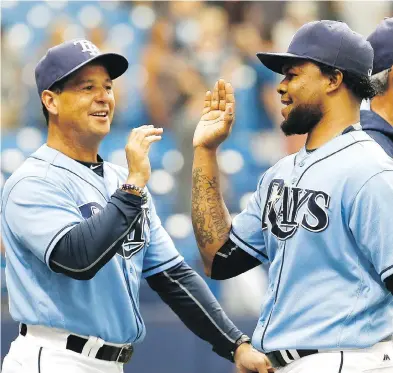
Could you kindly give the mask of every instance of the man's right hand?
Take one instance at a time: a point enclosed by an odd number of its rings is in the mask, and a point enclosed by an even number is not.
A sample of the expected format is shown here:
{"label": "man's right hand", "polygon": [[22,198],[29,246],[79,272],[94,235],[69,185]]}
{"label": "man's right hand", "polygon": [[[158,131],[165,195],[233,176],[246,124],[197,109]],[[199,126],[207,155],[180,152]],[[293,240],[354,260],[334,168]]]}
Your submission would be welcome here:
{"label": "man's right hand", "polygon": [[271,373],[276,372],[266,355],[256,350],[249,344],[244,343],[236,349],[234,359],[237,369],[237,373]]}
{"label": "man's right hand", "polygon": [[213,92],[206,92],[203,113],[199,123],[196,128],[194,135],[193,144],[194,148],[200,147],[205,148],[210,150],[214,150],[227,138],[231,131],[235,116],[235,104],[234,91],[232,85],[221,79],[215,84]]}
{"label": "man's right hand", "polygon": [[144,125],[132,130],[129,136],[125,149],[129,171],[129,175],[126,183],[135,185],[142,188],[147,184],[151,174],[151,168],[149,158],[148,156],[151,144],[161,140],[161,136],[163,132],[163,128],[156,128],[152,125]]}

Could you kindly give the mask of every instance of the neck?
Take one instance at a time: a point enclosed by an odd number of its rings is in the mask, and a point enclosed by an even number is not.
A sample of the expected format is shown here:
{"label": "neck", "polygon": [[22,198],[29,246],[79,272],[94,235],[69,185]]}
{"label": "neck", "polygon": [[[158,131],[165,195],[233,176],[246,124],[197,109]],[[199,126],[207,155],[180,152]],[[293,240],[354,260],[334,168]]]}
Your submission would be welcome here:
{"label": "neck", "polygon": [[95,143],[84,141],[83,142],[83,138],[77,136],[73,137],[69,134],[66,134],[59,131],[55,125],[53,125],[48,127],[48,132],[47,145],[52,148],[59,151],[69,157],[73,159],[85,162],[97,162],[97,158],[99,143]]}
{"label": "neck", "polygon": [[371,102],[371,109],[380,116],[391,125],[393,126],[393,104],[392,106],[393,98],[393,89],[389,89],[387,93],[383,95],[374,97]]}
{"label": "neck", "polygon": [[315,149],[320,147],[341,133],[347,127],[360,121],[360,103],[352,99],[347,95],[341,95],[330,102],[324,111],[324,115],[321,120],[308,135],[306,142],[306,149]]}
{"label": "neck", "polygon": [[317,125],[308,135],[306,142],[306,149],[316,149],[320,147],[341,133],[344,129],[353,124],[359,122],[360,118],[359,112],[354,114],[350,116],[344,117],[340,117],[333,120],[324,117]]}

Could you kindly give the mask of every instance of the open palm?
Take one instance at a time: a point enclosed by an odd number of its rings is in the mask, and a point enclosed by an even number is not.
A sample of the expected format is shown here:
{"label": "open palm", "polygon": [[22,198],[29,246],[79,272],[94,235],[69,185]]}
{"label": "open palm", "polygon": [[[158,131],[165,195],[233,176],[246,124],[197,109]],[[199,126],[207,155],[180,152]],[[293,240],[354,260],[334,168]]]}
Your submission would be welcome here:
{"label": "open palm", "polygon": [[206,92],[203,112],[194,134],[193,144],[194,148],[199,146],[211,149],[215,149],[227,138],[231,131],[235,116],[235,104],[234,91],[232,85],[221,79],[215,84],[213,92]]}

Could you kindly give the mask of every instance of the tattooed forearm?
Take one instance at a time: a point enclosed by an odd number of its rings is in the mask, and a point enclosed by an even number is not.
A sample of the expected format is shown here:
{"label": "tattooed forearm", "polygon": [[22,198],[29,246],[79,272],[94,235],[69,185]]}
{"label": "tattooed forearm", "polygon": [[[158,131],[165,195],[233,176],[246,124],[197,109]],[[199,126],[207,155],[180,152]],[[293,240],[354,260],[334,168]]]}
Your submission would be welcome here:
{"label": "tattooed forearm", "polygon": [[195,168],[193,171],[192,204],[192,218],[194,231],[199,248],[204,248],[209,244],[214,245],[216,241],[220,242],[227,239],[228,233],[228,223],[226,217],[227,213],[220,194],[219,185],[216,177],[209,177],[203,173],[201,168]]}

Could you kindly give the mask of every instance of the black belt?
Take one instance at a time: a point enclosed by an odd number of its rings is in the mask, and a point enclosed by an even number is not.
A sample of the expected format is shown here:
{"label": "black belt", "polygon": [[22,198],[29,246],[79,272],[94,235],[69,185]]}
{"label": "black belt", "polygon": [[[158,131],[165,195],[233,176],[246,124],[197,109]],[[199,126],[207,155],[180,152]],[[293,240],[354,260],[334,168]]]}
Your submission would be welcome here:
{"label": "black belt", "polygon": [[[266,354],[272,364],[274,368],[284,367],[289,364],[301,358],[321,352],[325,352],[323,350],[309,349],[296,350],[295,348],[290,350],[283,350],[273,351]],[[388,336],[383,339],[380,342],[392,341],[392,336]]]}
{"label": "black belt", "polygon": [[[94,358],[107,361],[114,361],[122,363],[126,363],[130,360],[133,353],[133,347],[132,345],[120,347],[112,346],[108,345],[104,345],[99,348]],[[88,339],[74,335],[70,334],[67,339],[66,349],[71,350],[77,353],[81,353]],[[20,334],[25,337],[27,333],[27,325],[22,323],[20,329]]]}
{"label": "black belt", "polygon": [[303,357],[318,353],[320,351],[316,350],[281,350],[277,351],[273,351],[266,354],[272,364],[274,368],[284,367],[290,363]]}

